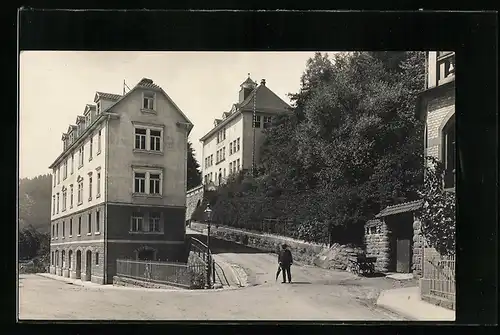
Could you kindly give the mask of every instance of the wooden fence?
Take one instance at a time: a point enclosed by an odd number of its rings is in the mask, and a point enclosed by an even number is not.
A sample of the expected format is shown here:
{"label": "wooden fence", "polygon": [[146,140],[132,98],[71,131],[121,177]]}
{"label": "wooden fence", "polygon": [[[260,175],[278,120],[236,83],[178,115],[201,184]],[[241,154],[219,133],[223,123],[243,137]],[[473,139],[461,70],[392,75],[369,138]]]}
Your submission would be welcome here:
{"label": "wooden fence", "polygon": [[454,307],[456,300],[456,289],[455,266],[456,263],[455,256],[442,256],[433,249],[431,248],[425,248],[423,252],[422,277],[425,284],[422,288],[422,294],[432,296],[449,301]]}

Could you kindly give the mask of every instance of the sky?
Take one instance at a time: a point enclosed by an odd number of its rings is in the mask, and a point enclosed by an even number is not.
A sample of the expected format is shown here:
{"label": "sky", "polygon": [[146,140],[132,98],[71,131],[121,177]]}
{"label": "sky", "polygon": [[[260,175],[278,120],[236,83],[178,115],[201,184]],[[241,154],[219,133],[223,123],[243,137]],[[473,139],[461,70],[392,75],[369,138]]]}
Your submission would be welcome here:
{"label": "sky", "polygon": [[289,104],[288,93],[297,93],[300,87],[300,77],[305,69],[307,60],[314,56],[314,52],[121,52],[29,51],[20,54],[19,158],[20,162],[19,178],[29,178],[51,172],[48,167],[62,151],[61,137],[70,124],[74,124],[77,115],[82,115],[86,104],[92,103],[96,91],[119,94],[123,94],[123,81],[132,89],[142,78],[150,78],[164,90],[191,121],[195,125],[189,136],[196,153],[196,159],[200,162],[201,144],[198,140],[211,129],[215,118],[220,118],[223,112],[229,111],[234,103],[238,101],[239,85],[250,75],[253,80],[258,82],[266,78],[266,86]]}

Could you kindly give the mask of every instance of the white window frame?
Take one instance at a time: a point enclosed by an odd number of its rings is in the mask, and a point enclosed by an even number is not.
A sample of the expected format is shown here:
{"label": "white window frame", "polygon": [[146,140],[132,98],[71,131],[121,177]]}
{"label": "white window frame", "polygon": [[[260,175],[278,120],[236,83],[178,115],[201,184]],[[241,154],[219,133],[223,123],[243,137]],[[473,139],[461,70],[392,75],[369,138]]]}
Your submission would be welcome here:
{"label": "white window frame", "polygon": [[53,202],[52,200],[53,204],[52,209],[52,215],[55,215],[56,203],[56,197],[54,194],[52,197]]}
{"label": "white window frame", "polygon": [[71,217],[69,220],[69,237],[72,237],[73,231],[73,220]]}
{"label": "white window frame", "polygon": [[69,161],[68,157],[65,161],[64,165],[63,166],[63,180],[66,180],[68,175],[68,159]]}
{"label": "white window frame", "polygon": [[60,182],[60,165],[57,169],[57,183],[59,186]]}
{"label": "white window frame", "polygon": [[96,173],[97,174],[96,181],[96,198],[99,198],[101,194],[100,192],[101,186],[100,188],[101,182],[101,174],[100,170],[97,170]]}
{"label": "white window frame", "polygon": [[60,205],[59,207],[60,197],[59,193],[60,192],[56,193],[56,214],[60,213],[59,212],[59,209]]}
{"label": "white window frame", "polygon": [[90,136],[89,141],[89,159],[87,160],[91,161],[93,158],[93,136],[94,135]]}
{"label": "white window frame", "polygon": [[74,194],[74,188],[72,183],[70,186],[70,209],[73,208]]}
{"label": "white window frame", "polygon": [[[161,233],[162,231],[162,216],[160,212],[151,212],[147,214],[149,214],[148,225],[148,232],[157,233]],[[153,220],[152,215],[153,213],[157,213],[159,215],[156,219],[158,220],[155,225],[157,228],[157,230],[151,229],[154,221]]]}
{"label": "white window frame", "polygon": [[74,153],[72,153],[71,156],[71,176],[74,172]]}
{"label": "white window frame", "polygon": [[82,180],[78,182],[78,189],[77,204],[80,205],[83,203],[83,180]]}
{"label": "white window frame", "polygon": [[[164,178],[162,169],[148,168],[133,168],[132,173],[132,190],[134,195],[160,196],[164,195],[163,194],[163,184]],[[150,174],[157,174],[160,176],[159,189],[160,193],[152,194],[150,188]],[[145,173],[144,184],[144,192],[136,192],[135,185],[135,173]]]}
{"label": "white window frame", "polygon": [[92,233],[92,214],[91,212],[87,214],[87,219],[88,217],[87,224],[87,235],[91,235]]}
{"label": "white window frame", "polygon": [[102,135],[102,129],[99,129],[98,134],[98,144],[97,142],[98,147],[96,155],[99,155],[101,153],[101,149]]}
{"label": "white window frame", "polygon": [[93,184],[92,186],[93,181],[92,176],[92,172],[89,172],[88,176],[89,186],[89,190],[88,195],[89,193],[88,201],[90,202],[92,199],[92,188]]}
{"label": "white window frame", "polygon": [[96,210],[96,222],[95,233],[96,235],[100,234],[100,211],[98,210]]}
{"label": "white window frame", "polygon": [[62,192],[62,210],[63,212],[66,211],[67,207],[67,189],[64,189]]}
{"label": "white window frame", "polygon": [[98,116],[101,112],[101,101],[98,101],[96,105],[96,113]]}
{"label": "white window frame", "polygon": [[[137,150],[146,151],[148,147],[147,144],[147,139],[148,135],[147,128],[145,127],[134,127],[134,150]],[[144,143],[144,148],[141,148],[141,144],[138,148],[137,145],[137,140],[138,136],[141,140],[140,139],[140,144]],[[137,134],[137,130],[145,130],[145,134]],[[142,138],[145,141],[143,142],[142,143]]]}
{"label": "white window frame", "polygon": [[[155,195],[161,195],[162,187],[162,182],[161,173],[154,173],[150,172],[148,173],[149,181],[149,190],[148,194]],[[152,193],[151,183],[153,180],[157,183],[153,184],[158,187],[158,192],[156,192]],[[158,178],[152,179],[152,175],[158,175]],[[154,188],[156,188],[155,186]]]}
{"label": "white window frame", "polygon": [[[134,151],[144,152],[159,153],[163,153],[164,149],[164,131],[163,127],[159,126],[147,125],[142,125],[136,124],[138,125],[134,125]],[[152,136],[151,131],[160,131],[159,142],[159,150],[155,150],[151,149],[152,137],[157,138],[157,136]],[[137,136],[145,137],[144,142],[144,149],[136,147],[137,142],[136,140]],[[145,130],[147,132],[144,134],[136,134],[137,129]]]}
{"label": "white window frame", "polygon": [[[144,226],[144,213],[141,213],[135,212],[133,213],[132,213],[130,225],[130,232],[133,233],[143,232]],[[138,228],[138,224],[137,224],[140,220],[140,229],[136,229]]]}
{"label": "white window frame", "polygon": [[[262,120],[261,115],[254,115],[256,116],[252,118],[253,122],[252,123],[252,127],[255,128],[261,128],[262,122],[261,122]],[[258,123],[258,127],[257,125]]]}
{"label": "white window frame", "polygon": [[79,170],[82,166],[83,168],[84,156],[84,146],[82,145],[79,149],[79,157],[78,168]]}
{"label": "white window frame", "polygon": [[[148,91],[143,91],[142,94],[141,106],[141,110],[148,111],[156,111],[156,92]],[[148,97],[148,106],[144,106],[145,101],[146,97],[147,94],[152,94],[152,98],[150,97]],[[152,106],[149,105],[152,104]]]}
{"label": "white window frame", "polygon": [[238,137],[236,141],[238,142],[236,142],[237,146],[237,152],[241,151],[240,150],[240,138]]}
{"label": "white window frame", "polygon": [[78,237],[81,236],[82,224],[82,216],[81,214],[78,218],[78,226],[77,235]]}

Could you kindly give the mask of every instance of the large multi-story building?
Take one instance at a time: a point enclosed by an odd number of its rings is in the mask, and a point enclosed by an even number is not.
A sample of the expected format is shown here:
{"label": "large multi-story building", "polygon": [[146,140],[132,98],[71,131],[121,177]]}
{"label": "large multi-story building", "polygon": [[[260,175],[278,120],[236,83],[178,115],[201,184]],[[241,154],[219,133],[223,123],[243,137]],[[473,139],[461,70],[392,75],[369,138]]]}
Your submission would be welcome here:
{"label": "large multi-story building", "polygon": [[424,155],[433,156],[443,162],[445,169],[445,189],[453,191],[455,187],[455,104],[455,52],[440,52],[432,51],[427,53],[426,61],[427,65],[426,88],[420,95],[417,109],[418,117],[425,121]]}
{"label": "large multi-story building", "polygon": [[[264,78],[258,86],[249,76],[240,86],[239,99],[228,112],[224,112],[221,119],[215,119],[213,128],[200,139],[203,145],[202,154],[202,176],[204,185],[212,183],[219,186],[229,175],[241,170],[249,170],[260,161],[260,148],[264,140],[263,129],[270,127],[272,116],[289,111],[290,106],[267,87]],[[253,117],[255,111],[255,119]]]}
{"label": "large multi-story building", "polygon": [[100,283],[111,283],[116,272],[116,258],[175,260],[182,256],[185,233],[184,227],[187,162],[187,139],[193,125],[164,91],[151,80],[145,78],[123,96],[114,94],[96,92],[93,104],[86,105],[82,116],[77,116],[76,125],[70,125],[66,133],[62,135],[63,151],[50,166],[53,171],[51,226],[51,260],[50,273]]}

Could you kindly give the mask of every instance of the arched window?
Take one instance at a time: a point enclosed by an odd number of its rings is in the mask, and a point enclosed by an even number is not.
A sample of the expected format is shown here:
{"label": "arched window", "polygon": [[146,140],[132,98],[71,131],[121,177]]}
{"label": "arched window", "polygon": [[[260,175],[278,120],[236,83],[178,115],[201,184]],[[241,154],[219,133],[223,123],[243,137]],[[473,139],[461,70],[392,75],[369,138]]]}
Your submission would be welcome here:
{"label": "arched window", "polygon": [[62,268],[66,268],[65,254],[65,250],[64,249],[61,253],[62,261]]}
{"label": "arched window", "polygon": [[442,159],[444,166],[445,170],[444,177],[444,188],[455,188],[455,178],[456,160],[455,137],[455,115],[453,115],[447,122],[442,131]]}
{"label": "arched window", "polygon": [[55,255],[56,259],[56,266],[59,266],[59,252],[60,251],[56,250],[56,255],[55,253],[56,257]]}

